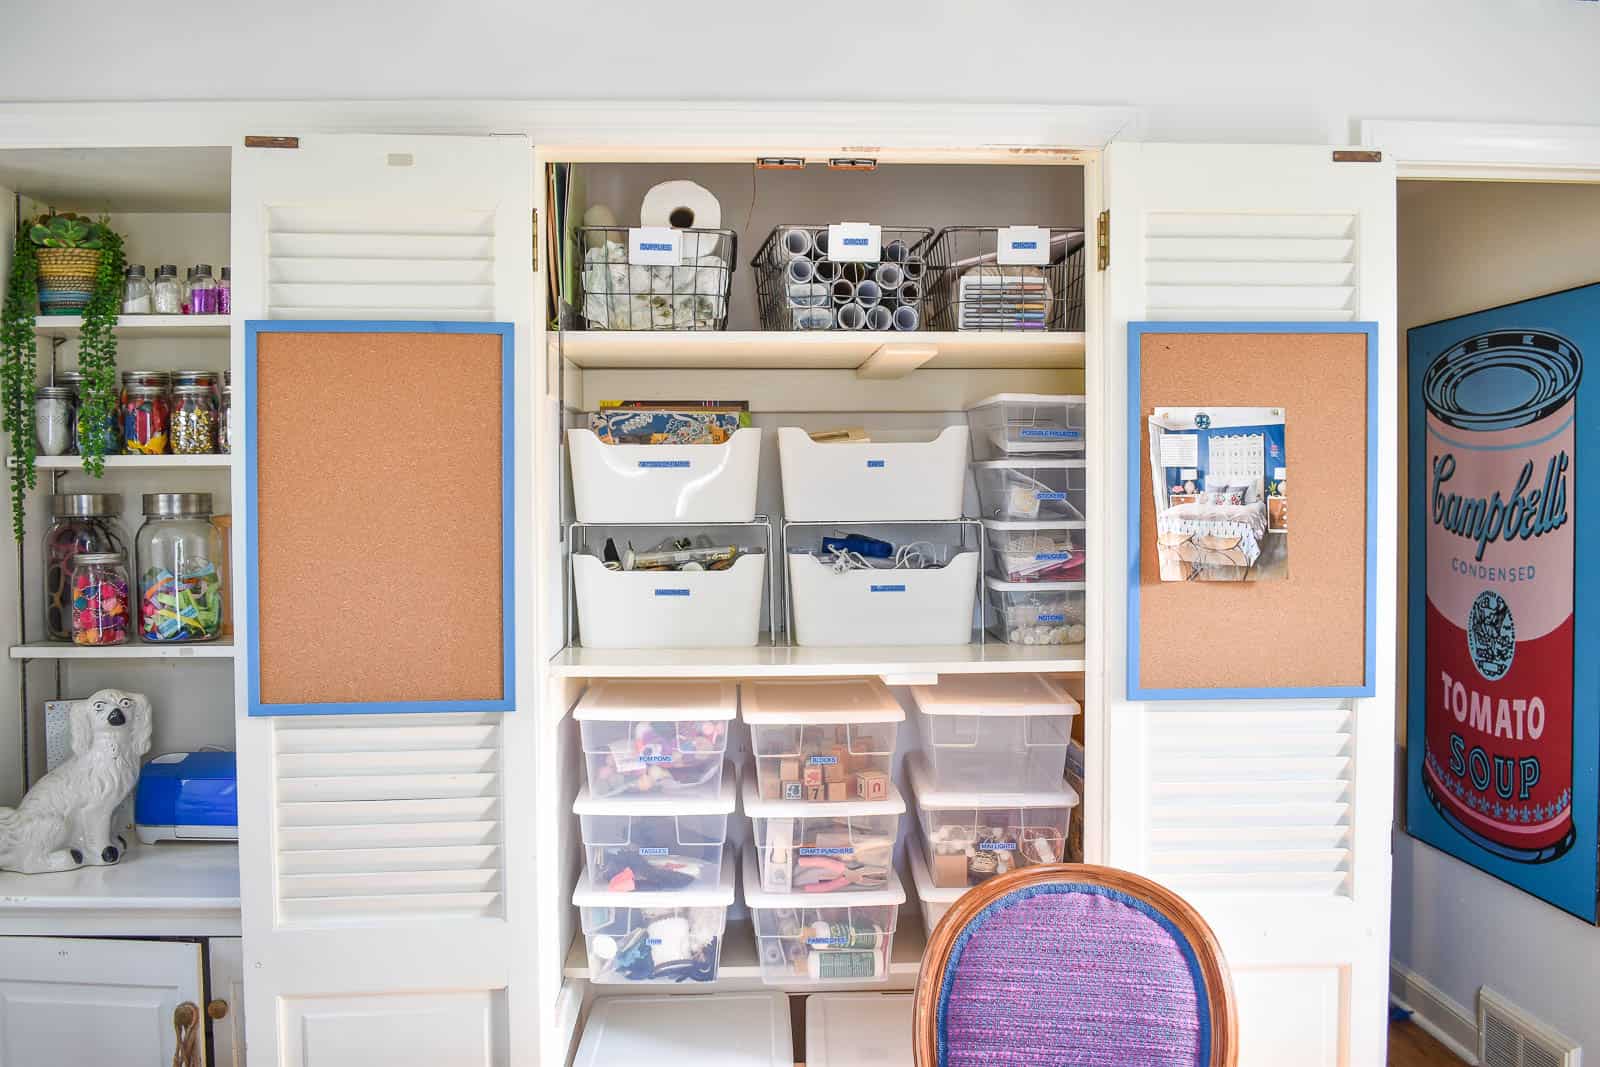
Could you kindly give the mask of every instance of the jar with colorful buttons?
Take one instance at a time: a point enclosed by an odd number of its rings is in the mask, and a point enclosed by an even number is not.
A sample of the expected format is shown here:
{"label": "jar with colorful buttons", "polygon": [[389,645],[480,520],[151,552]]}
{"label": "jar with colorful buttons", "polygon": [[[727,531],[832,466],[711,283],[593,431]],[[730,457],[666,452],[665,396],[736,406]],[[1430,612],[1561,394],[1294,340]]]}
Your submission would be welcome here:
{"label": "jar with colorful buttons", "polygon": [[74,558],[71,580],[72,594],[72,640],[78,645],[99,646],[125,644],[129,639],[131,606],[125,553],[117,551],[102,553],[83,553]]}
{"label": "jar with colorful buttons", "polygon": [[168,452],[170,425],[170,409],[167,393],[158,386],[134,385],[126,389],[122,407],[124,451],[130,454],[159,455]]}
{"label": "jar with colorful buttons", "polygon": [[211,521],[212,499],[211,493],[161,493],[143,495],[144,523],[137,536],[136,553],[138,573],[140,634],[144,641],[162,643],[211,641],[221,633],[223,588],[218,562],[221,557],[220,533]]}
{"label": "jar with colorful buttons", "polygon": [[209,385],[175,385],[173,392],[170,443],[172,453],[188,455],[213,453],[217,451],[218,413],[216,394]]}

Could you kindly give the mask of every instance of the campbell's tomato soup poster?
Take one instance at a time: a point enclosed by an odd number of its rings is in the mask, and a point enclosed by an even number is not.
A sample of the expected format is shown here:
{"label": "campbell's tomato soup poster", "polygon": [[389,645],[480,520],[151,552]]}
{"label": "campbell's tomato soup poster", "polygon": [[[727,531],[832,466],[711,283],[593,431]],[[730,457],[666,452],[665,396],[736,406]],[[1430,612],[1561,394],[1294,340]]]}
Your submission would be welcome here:
{"label": "campbell's tomato soup poster", "polygon": [[1591,922],[1596,920],[1597,802],[1600,798],[1600,651],[1595,624],[1600,620],[1600,284],[1414,328],[1408,332],[1410,473],[1409,570],[1408,831],[1416,837]]}

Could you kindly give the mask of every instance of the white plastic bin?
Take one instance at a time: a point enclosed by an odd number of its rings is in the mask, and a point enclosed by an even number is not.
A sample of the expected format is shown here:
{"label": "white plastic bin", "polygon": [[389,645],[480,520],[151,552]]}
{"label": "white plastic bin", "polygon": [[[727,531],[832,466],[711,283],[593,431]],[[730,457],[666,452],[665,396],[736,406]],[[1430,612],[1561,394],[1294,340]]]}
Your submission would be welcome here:
{"label": "white plastic bin", "polygon": [[597,799],[586,786],[579,793],[572,808],[579,817],[589,883],[613,892],[662,892],[674,890],[714,888],[719,882],[729,818],[736,806],[735,771],[725,765],[719,794],[713,799],[695,799],[672,795],[628,795]]}
{"label": "white plastic bin", "polygon": [[1035,791],[955,791],[934,789],[925,755],[915,752],[907,760],[927,864],[935,887],[958,888],[977,884],[1019,867],[1064,862],[1071,812],[1079,803],[1079,795],[1062,779],[1054,789]]}
{"label": "white plastic bin", "polygon": [[596,798],[629,794],[664,794],[711,799],[719,796],[729,728],[737,707],[737,686],[731,681],[705,680],[609,679],[592,682],[573,712],[579,724],[589,789]]}
{"label": "white plastic bin", "polygon": [[975,462],[973,466],[983,517],[1011,521],[1083,521],[1086,517],[1086,459],[997,459]]}
{"label": "white plastic bin", "polygon": [[838,573],[810,553],[792,551],[786,559],[796,644],[805,646],[920,645],[963,645],[971,642],[979,558],[977,550],[956,551],[944,567],[915,570],[861,569]]}
{"label": "white plastic bin", "polygon": [[687,996],[683,994],[594,997],[572,1067],[616,1067],[620,1065],[691,1064],[695,1067],[794,1067],[793,1036],[788,995],[778,992],[750,991]]}
{"label": "white plastic bin", "polygon": [[1008,582],[1084,581],[1086,565],[1086,523],[1080,522],[1006,521],[985,519],[983,523],[989,556],[988,574]]}
{"label": "white plastic bin", "polygon": [[930,440],[895,440],[896,434],[874,434],[882,439],[866,443],[817,443],[804,428],[784,427],[777,430],[785,516],[790,522],[948,520],[961,518],[968,446],[968,428],[952,425]]}
{"label": "white plastic bin", "polygon": [[610,892],[580,876],[571,900],[579,910],[581,930],[585,938],[591,983],[677,983],[716,982],[725,932],[726,914],[734,899],[732,850],[725,853],[717,885],[713,888],[658,892]]}
{"label": "white plastic bin", "polygon": [[755,516],[757,483],[762,429],[746,426],[735,431],[724,444],[676,445],[611,445],[603,443],[590,429],[578,428],[567,430],[577,521],[592,523],[719,522],[750,522]]}
{"label": "white plastic bin", "polygon": [[757,795],[770,800],[810,801],[873,800],[887,798],[899,724],[906,717],[903,709],[887,688],[875,678],[745,681],[741,688],[741,718],[750,727],[752,752],[755,758]]}
{"label": "white plastic bin", "polygon": [[1081,711],[1079,704],[1056,680],[1033,674],[978,675],[942,675],[937,685],[916,685],[909,688],[919,714],[919,729],[933,789],[971,791],[1054,790],[1062,781],[1074,719]]}
{"label": "white plastic bin", "polygon": [[720,571],[610,571],[596,555],[574,554],[572,561],[581,645],[592,648],[663,648],[752,647],[759,642],[763,597],[767,577],[768,555],[753,552],[736,559],[728,569]]}
{"label": "white plastic bin", "polygon": [[920,842],[911,842],[908,852],[908,863],[911,871],[914,889],[918,898],[923,919],[925,934],[931,938],[938,924],[950,908],[969,888],[941,888],[934,885],[924,854],[925,850]]}
{"label": "white plastic bin", "polygon": [[912,993],[885,993],[867,992],[814,994],[806,997],[805,1050],[807,1067],[914,1067],[913,1039],[914,999]]}
{"label": "white plastic bin", "polygon": [[886,885],[874,891],[822,898],[805,892],[772,893],[762,889],[755,862],[747,854],[743,869],[745,903],[750,909],[763,980],[766,984],[793,986],[857,985],[887,980],[899,908],[905,901],[905,891],[891,868]]}
{"label": "white plastic bin", "polygon": [[985,581],[989,603],[990,632],[1009,644],[1050,645],[1082,644],[1086,637],[1086,583],[1011,583],[988,576]]}
{"label": "white plastic bin", "polygon": [[1085,445],[1087,399],[1083,396],[1005,393],[986,398],[968,408],[968,421],[971,432],[974,457],[979,460],[1020,455],[1057,455],[1083,452]]}
{"label": "white plastic bin", "polygon": [[748,850],[759,871],[759,880],[747,883],[774,893],[801,892],[810,897],[825,895],[849,895],[881,889],[893,880],[893,855],[906,805],[901,793],[892,784],[885,800],[814,803],[762,799],[755,787],[753,777],[747,775],[741,789],[744,813],[751,818],[754,848]]}

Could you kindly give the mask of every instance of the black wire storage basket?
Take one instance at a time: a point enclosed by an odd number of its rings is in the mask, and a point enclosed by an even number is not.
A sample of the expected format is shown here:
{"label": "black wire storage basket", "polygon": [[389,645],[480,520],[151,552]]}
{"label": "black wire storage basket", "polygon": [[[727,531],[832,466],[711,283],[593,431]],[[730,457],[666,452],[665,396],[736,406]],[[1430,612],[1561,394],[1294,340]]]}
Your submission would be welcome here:
{"label": "black wire storage basket", "polygon": [[934,232],[930,227],[881,226],[880,260],[869,262],[842,262],[828,256],[828,225],[780,224],[769,235],[750,264],[754,268],[762,329],[774,331],[815,330],[917,331],[932,328],[925,317],[928,268],[925,249]]}
{"label": "black wire storage basket", "polygon": [[1042,265],[999,264],[1000,227],[959,226],[942,228],[927,248],[929,313],[933,329],[952,331],[1031,332],[1084,330],[1084,233],[1077,228],[1050,228],[1049,262]]}
{"label": "black wire storage basket", "polygon": [[705,331],[726,329],[731,278],[737,262],[737,234],[727,229],[680,229],[681,265],[650,265],[629,263],[629,229],[624,227],[580,227],[577,232],[584,251],[580,280],[581,302],[574,312],[578,324],[586,330],[668,330]]}

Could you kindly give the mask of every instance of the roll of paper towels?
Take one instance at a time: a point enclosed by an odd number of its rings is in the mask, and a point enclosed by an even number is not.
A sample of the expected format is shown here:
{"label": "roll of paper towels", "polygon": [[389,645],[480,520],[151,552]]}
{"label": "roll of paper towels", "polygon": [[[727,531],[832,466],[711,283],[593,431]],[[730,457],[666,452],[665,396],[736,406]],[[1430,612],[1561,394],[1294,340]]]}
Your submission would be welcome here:
{"label": "roll of paper towels", "polygon": [[[610,208],[603,204],[596,204],[587,208],[582,217],[582,226],[589,228],[615,228],[617,224],[616,217]],[[609,239],[625,243],[625,235],[592,232],[584,235],[584,245],[586,250],[599,247]]]}
{"label": "roll of paper towels", "polygon": [[647,190],[640,208],[640,225],[646,227],[668,227],[677,229],[700,228],[719,228],[721,223],[721,210],[719,201],[703,186],[688,180],[676,180],[660,183]]}

